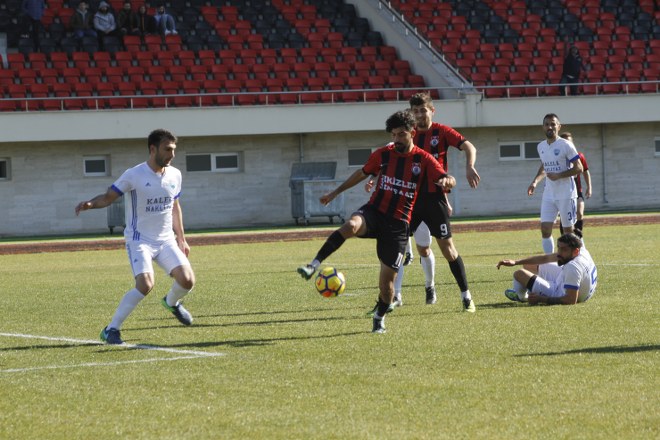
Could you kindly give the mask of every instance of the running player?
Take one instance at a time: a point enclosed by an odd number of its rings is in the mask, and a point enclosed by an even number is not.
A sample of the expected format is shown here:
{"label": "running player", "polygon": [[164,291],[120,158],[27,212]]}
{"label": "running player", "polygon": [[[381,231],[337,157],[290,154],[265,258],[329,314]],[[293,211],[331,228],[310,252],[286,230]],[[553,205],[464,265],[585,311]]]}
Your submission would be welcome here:
{"label": "running player", "polygon": [[394,280],[397,272],[403,263],[412,212],[420,189],[429,182],[449,190],[455,185],[455,178],[447,175],[441,165],[431,155],[416,147],[413,142],[415,118],[410,110],[396,112],[386,120],[386,131],[391,134],[392,142],[372,153],[364,166],[355,172],[334,190],[320,198],[321,203],[328,204],[342,192],[358,184],[369,175],[378,176],[375,189],[368,203],[352,214],[349,220],[331,234],[310,264],[301,266],[296,270],[304,279],[310,279],[323,261],[339,248],[345,240],[353,237],[366,238],[375,238],[377,242],[377,254],[380,261],[379,294],[377,309],[373,317],[372,333],[385,333],[384,318],[394,298]]}
{"label": "running player", "polygon": [[[446,260],[460,290],[464,312],[475,312],[476,308],[468,287],[464,263],[456,248],[452,239],[450,217],[452,209],[447,198],[446,191],[434,185],[426,185],[421,190],[419,199],[414,210],[411,225],[425,277],[426,304],[436,303],[435,281],[435,257],[431,249],[432,237],[435,237],[442,253]],[[477,151],[473,144],[452,128],[432,121],[435,110],[431,97],[426,93],[417,93],[409,99],[410,107],[416,118],[416,134],[414,140],[415,145],[434,156],[444,169],[448,171],[448,160],[447,155],[450,145],[466,153],[466,176],[469,186],[476,189],[480,181],[480,177],[475,167]]]}
{"label": "running player", "polygon": [[174,279],[171,289],[161,301],[162,305],[184,325],[192,325],[192,315],[181,305],[181,299],[191,291],[195,282],[195,277],[188,259],[190,248],[185,239],[182,212],[179,202],[182,180],[180,171],[170,165],[175,153],[177,138],[169,131],[158,129],[149,134],[148,141],[149,157],[147,161],[125,171],[104,194],[100,194],[88,201],[80,202],[75,209],[76,216],[82,211],[106,207],[125,193],[129,199],[126,208],[126,227],[124,232],[127,252],[135,280],[135,287],[124,295],[110,323],[100,333],[100,339],[109,344],[122,344],[120,329],[124,321],[154,286],[153,260]]}

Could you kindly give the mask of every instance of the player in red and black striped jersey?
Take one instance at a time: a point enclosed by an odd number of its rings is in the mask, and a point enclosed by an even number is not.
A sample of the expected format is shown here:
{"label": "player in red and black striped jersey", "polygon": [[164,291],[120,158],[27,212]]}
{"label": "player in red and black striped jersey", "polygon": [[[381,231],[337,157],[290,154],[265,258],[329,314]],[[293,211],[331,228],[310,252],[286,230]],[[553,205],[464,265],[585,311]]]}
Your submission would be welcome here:
{"label": "player in red and black striped jersey", "polygon": [[[577,198],[576,221],[573,232],[582,239],[583,233],[585,198],[590,198],[592,194],[592,190],[591,177],[586,159],[583,153],[578,151],[579,161],[581,162],[583,169],[582,173],[574,176],[577,192]],[[573,143],[574,143],[571,132],[563,132],[559,136]],[[585,184],[584,192],[582,191],[581,176],[584,176]],[[563,236],[563,229],[560,222],[560,230]]]}
{"label": "player in red and black striped jersey", "polygon": [[[413,214],[411,225],[425,275],[426,299],[427,304],[434,304],[436,300],[434,283],[435,257],[431,249],[432,236],[436,238],[441,251],[448,263],[451,271],[460,289],[464,310],[470,312],[476,311],[468,286],[464,264],[452,240],[450,220],[452,209],[447,198],[446,192],[434,185],[429,185],[422,189]],[[414,143],[429,153],[438,160],[445,170],[449,169],[446,157],[450,146],[466,152],[466,177],[470,187],[475,188],[479,185],[480,177],[475,167],[476,147],[453,128],[432,121],[435,110],[430,96],[426,93],[419,93],[412,96],[409,101],[411,109],[416,118],[416,132]]]}
{"label": "player in red and black striped jersey", "polygon": [[350,219],[330,235],[311,263],[298,268],[298,272],[304,279],[310,279],[323,261],[339,248],[345,240],[353,237],[366,238],[375,238],[377,242],[377,254],[381,264],[379,283],[379,298],[372,329],[375,334],[385,332],[384,317],[389,308],[394,296],[393,283],[397,272],[402,264],[410,229],[410,224],[415,203],[421,188],[427,185],[429,180],[449,191],[455,184],[455,179],[447,174],[440,164],[430,155],[413,144],[415,120],[413,113],[407,110],[395,113],[386,120],[386,130],[392,135],[392,142],[372,153],[365,165],[354,173],[333,191],[319,198],[322,204],[327,204],[344,191],[356,185],[370,175],[378,176],[375,190],[368,202],[351,215]]}

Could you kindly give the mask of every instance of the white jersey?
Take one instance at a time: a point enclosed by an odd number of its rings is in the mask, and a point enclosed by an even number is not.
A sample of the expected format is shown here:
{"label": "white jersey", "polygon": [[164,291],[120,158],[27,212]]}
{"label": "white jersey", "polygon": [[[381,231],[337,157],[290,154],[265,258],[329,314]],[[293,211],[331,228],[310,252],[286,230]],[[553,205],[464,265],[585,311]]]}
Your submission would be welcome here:
{"label": "white jersey", "polygon": [[593,294],[596,288],[597,282],[597,270],[594,262],[590,254],[584,246],[580,250],[579,255],[562,267],[561,276],[561,284],[557,284],[564,289],[578,289],[578,303],[588,300]]}
{"label": "white jersey", "polygon": [[[538,153],[546,173],[559,173],[567,170],[573,167],[572,162],[580,157],[573,143],[562,138],[558,138],[550,145],[546,139],[537,145]],[[543,199],[550,200],[577,198],[577,190],[573,177],[562,178],[556,181],[552,181],[546,177],[544,190]]]}
{"label": "white jersey", "polygon": [[136,166],[125,171],[111,187],[120,194],[125,196],[125,216],[126,226],[124,234],[127,241],[144,241],[155,243],[166,241],[174,238],[174,233],[172,227],[172,213],[174,202],[180,195],[182,179],[180,171],[172,166],[165,167],[162,175],[153,171],[145,161]]}

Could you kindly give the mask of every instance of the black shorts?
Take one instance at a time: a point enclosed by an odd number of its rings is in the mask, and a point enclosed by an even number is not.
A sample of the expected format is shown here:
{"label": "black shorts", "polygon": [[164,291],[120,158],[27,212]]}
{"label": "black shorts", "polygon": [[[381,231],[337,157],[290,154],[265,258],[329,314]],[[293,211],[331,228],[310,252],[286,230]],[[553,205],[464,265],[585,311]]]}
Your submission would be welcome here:
{"label": "black shorts", "polygon": [[436,193],[420,193],[414,205],[411,226],[411,230],[414,232],[422,221],[427,225],[432,236],[438,239],[447,239],[452,237],[446,195],[440,191]]}
{"label": "black shorts", "polygon": [[386,216],[371,205],[367,204],[359,208],[353,215],[359,215],[364,218],[367,229],[366,233],[358,238],[375,238],[377,242],[377,256],[382,263],[398,271],[402,263],[409,235],[409,225],[406,221],[394,219]]}
{"label": "black shorts", "polygon": [[577,198],[580,199],[584,200],[584,199],[583,195],[581,191],[578,191],[577,194]]}

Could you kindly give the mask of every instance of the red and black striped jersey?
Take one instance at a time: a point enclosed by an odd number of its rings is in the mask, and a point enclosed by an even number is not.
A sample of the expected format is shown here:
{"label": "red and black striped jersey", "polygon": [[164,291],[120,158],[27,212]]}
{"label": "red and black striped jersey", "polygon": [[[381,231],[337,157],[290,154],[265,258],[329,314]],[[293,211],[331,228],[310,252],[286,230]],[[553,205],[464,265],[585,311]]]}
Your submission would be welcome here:
{"label": "red and black striped jersey", "polygon": [[432,184],[446,175],[441,165],[430,154],[415,146],[409,153],[401,154],[396,151],[392,142],[384,147],[380,148],[372,153],[362,170],[366,174],[379,176],[374,191],[369,201],[377,210],[390,217],[410,223],[413,207],[421,187],[425,185],[427,180]]}
{"label": "red and black striped jersey", "polygon": [[577,190],[578,194],[582,192],[582,183],[581,185],[582,177],[581,179],[582,174],[588,170],[588,165],[585,157],[583,153],[582,152],[578,152],[580,162],[582,163],[583,168],[583,172],[575,176],[574,177],[576,185]]}
{"label": "red and black striped jersey", "polygon": [[[428,130],[417,130],[413,140],[414,144],[425,151],[431,154],[440,163],[444,170],[448,170],[447,157],[448,148],[452,146],[460,150],[462,145],[466,140],[459,132],[448,126],[433,122]],[[438,186],[431,184],[424,187],[422,191],[429,192],[436,192],[441,190]]]}

